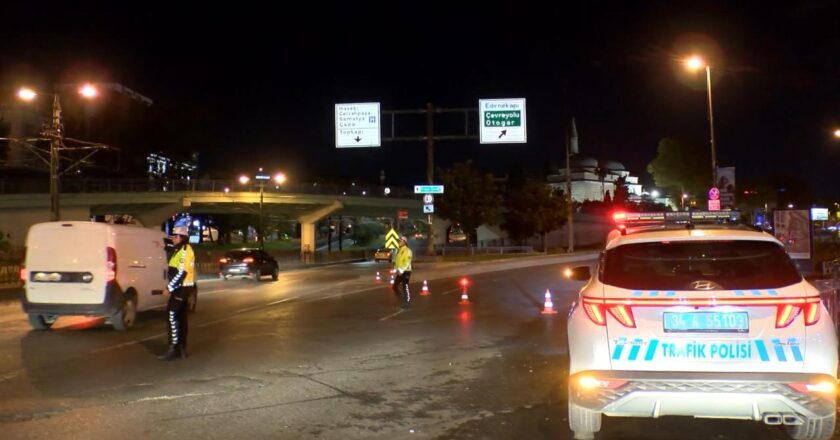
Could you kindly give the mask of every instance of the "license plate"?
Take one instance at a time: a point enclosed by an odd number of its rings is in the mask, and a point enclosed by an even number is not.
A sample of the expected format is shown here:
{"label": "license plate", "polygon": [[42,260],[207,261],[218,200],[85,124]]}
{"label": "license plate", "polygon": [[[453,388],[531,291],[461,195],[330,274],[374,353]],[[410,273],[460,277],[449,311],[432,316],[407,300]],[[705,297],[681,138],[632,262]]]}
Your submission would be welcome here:
{"label": "license plate", "polygon": [[239,268],[230,268],[229,271],[232,272],[241,272],[245,269]]}
{"label": "license plate", "polygon": [[663,315],[663,328],[666,333],[678,333],[682,332],[703,333],[749,333],[749,318],[747,312],[688,312],[684,313],[666,312]]}

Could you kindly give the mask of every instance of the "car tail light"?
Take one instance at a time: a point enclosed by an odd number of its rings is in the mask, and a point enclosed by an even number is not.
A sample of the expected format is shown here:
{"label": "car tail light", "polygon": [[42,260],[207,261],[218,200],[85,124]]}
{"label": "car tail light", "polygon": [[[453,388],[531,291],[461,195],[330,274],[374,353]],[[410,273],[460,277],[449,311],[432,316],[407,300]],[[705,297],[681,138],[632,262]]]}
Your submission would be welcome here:
{"label": "car tail light", "polygon": [[812,302],[814,303],[809,303],[804,306],[805,325],[808,326],[816,324],[820,318],[820,309],[821,304],[818,302]]}
{"label": "car tail light", "polygon": [[117,257],[115,249],[111,247],[107,247],[106,252],[107,257],[106,262],[106,279],[109,283],[116,279],[117,271]]}
{"label": "car tail light", "polygon": [[635,328],[636,326],[631,307],[628,305],[615,305],[608,308],[609,313],[620,323],[624,326],[630,328]]}
{"label": "car tail light", "polygon": [[836,390],[836,383],[831,381],[822,381],[814,384],[808,383],[788,383],[787,385],[797,391],[804,394],[807,393],[835,394]]}
{"label": "car tail light", "polygon": [[778,305],[777,310],[776,328],[784,328],[790,325],[800,313],[804,311],[804,319],[806,327],[816,324],[820,318],[820,303],[818,299],[815,301],[808,301],[803,304],[782,304]]}
{"label": "car tail light", "polygon": [[627,383],[627,380],[601,379],[587,375],[579,378],[577,382],[579,388],[589,390],[597,388],[606,389],[616,389]]}
{"label": "car tail light", "polygon": [[226,264],[229,260],[226,258],[220,258],[219,263],[224,264]]}
{"label": "car tail light", "polygon": [[606,325],[606,316],[604,312],[604,305],[597,303],[584,301],[582,304],[585,312],[588,318],[594,323],[602,326]]}
{"label": "car tail light", "polygon": [[27,279],[27,271],[25,267],[21,267],[20,270],[19,276],[21,281],[26,281]]}
{"label": "car tail light", "polygon": [[254,262],[254,259],[251,257],[247,257],[242,260],[242,261],[249,264]]}
{"label": "car tail light", "polygon": [[606,325],[606,319],[607,313],[624,326],[630,328],[635,328],[636,326],[631,307],[629,304],[605,304],[603,300],[597,300],[584,298],[583,303],[583,307],[586,314],[591,321],[598,325]]}

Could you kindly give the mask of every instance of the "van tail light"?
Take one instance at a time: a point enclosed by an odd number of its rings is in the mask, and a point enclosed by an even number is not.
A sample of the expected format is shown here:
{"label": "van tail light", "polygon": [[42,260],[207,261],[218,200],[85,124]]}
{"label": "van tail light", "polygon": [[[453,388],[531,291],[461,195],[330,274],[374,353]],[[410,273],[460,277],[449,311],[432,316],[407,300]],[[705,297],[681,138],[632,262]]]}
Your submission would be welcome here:
{"label": "van tail light", "polygon": [[229,261],[228,260],[227,258],[220,258],[218,263],[225,264]]}
{"label": "van tail light", "polygon": [[24,246],[23,253],[23,260],[22,258],[23,263],[21,263],[19,276],[21,281],[26,281],[28,277],[28,275],[25,264],[27,248],[25,247]]}
{"label": "van tail light", "polygon": [[112,282],[116,279],[117,271],[117,257],[115,249],[111,247],[107,247],[106,252],[107,257],[106,262],[106,278],[107,282]]}
{"label": "van tail light", "polygon": [[244,264],[245,263],[247,263],[249,264],[254,262],[254,258],[250,257],[247,257],[243,259]]}

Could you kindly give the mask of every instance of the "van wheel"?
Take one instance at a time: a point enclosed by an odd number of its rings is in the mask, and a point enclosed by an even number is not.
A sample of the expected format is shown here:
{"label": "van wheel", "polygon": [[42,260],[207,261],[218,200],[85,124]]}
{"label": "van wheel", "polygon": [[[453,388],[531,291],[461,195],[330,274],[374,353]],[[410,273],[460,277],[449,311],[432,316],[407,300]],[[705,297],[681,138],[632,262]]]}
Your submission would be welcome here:
{"label": "van wheel", "polygon": [[133,326],[136,320],[137,312],[137,306],[135,297],[128,295],[124,299],[119,311],[112,317],[111,321],[113,326],[116,330],[123,331],[127,330]]}
{"label": "van wheel", "polygon": [[58,317],[54,315],[29,314],[28,319],[30,324],[33,329],[41,331],[45,330],[49,330],[56,321]]}
{"label": "van wheel", "polygon": [[818,418],[805,418],[803,425],[786,426],[787,433],[793,440],[827,440],[833,437],[836,420],[836,409],[830,416]]}
{"label": "van wheel", "polygon": [[279,268],[275,268],[271,276],[272,280],[277,281],[279,278]]}
{"label": "van wheel", "polygon": [[573,403],[571,390],[569,390],[568,411],[569,415],[568,419],[570,428],[573,431],[575,439],[593,439],[596,432],[600,431],[602,423],[602,413],[590,410],[586,408],[577,405]]}

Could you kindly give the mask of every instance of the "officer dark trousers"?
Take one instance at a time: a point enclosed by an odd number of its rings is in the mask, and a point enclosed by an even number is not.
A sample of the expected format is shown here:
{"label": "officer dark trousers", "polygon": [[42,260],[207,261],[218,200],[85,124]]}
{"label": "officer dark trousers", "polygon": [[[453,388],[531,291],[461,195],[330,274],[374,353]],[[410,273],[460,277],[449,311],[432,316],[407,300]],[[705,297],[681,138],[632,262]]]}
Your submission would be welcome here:
{"label": "officer dark trousers", "polygon": [[392,289],[397,297],[401,298],[404,307],[410,306],[411,296],[409,286],[411,271],[406,271],[401,274],[398,273],[395,277],[394,282]]}

